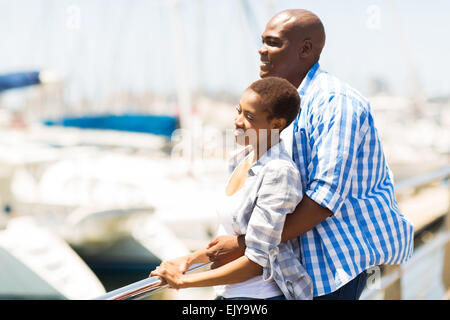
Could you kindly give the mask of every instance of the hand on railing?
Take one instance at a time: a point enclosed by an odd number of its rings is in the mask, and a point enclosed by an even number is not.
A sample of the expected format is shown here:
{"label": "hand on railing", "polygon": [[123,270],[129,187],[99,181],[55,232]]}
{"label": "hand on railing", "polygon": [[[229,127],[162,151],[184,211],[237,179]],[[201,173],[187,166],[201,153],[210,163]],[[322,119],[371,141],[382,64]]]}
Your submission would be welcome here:
{"label": "hand on railing", "polygon": [[182,278],[185,272],[181,272],[180,264],[175,261],[164,261],[154,270],[150,274],[150,276],[156,276],[161,278],[162,283],[167,283],[171,288],[175,289],[179,289],[183,288],[183,283]]}
{"label": "hand on railing", "polygon": [[[136,282],[126,286],[107,293],[93,300],[124,300],[141,299],[145,298],[154,293],[160,290],[167,288],[169,285],[163,281],[163,279],[157,276],[152,276],[152,277]],[[204,268],[209,267],[211,263],[205,263],[192,266],[186,273],[188,273]]]}
{"label": "hand on railing", "polygon": [[[187,255],[180,257],[170,260],[161,263],[161,265],[154,270],[152,272],[156,271],[162,264],[166,262],[176,266],[177,270],[181,273],[185,273],[189,268],[192,263],[191,262],[191,257],[190,255]],[[153,275],[151,274],[151,272],[149,276]]]}

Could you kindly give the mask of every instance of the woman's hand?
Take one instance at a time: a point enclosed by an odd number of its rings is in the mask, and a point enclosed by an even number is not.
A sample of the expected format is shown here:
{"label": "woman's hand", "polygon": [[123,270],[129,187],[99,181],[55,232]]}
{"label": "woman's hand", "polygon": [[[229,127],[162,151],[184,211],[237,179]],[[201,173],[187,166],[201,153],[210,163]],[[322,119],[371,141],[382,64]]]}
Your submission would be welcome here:
{"label": "woman's hand", "polygon": [[[191,257],[190,255],[186,255],[181,257],[166,261],[166,262],[176,266],[181,274],[185,273],[187,271],[191,264]],[[151,275],[150,273],[149,278]]]}
{"label": "woman's hand", "polygon": [[211,267],[213,269],[219,267],[236,259],[244,255],[245,251],[245,235],[236,236],[230,235],[224,235],[216,238],[209,243],[206,249],[206,254],[210,261],[214,262]]}
{"label": "woman's hand", "polygon": [[171,261],[165,261],[153,271],[150,274],[150,276],[158,276],[162,278],[164,284],[164,280],[171,288],[178,289],[183,288],[183,282],[182,280],[183,276],[183,272],[180,271],[180,265],[173,260]]}
{"label": "woman's hand", "polygon": [[189,255],[185,255],[187,256],[184,256],[167,261],[168,262],[174,265],[177,265],[178,268],[181,273],[185,273],[189,268],[191,264],[191,259],[193,258]]}

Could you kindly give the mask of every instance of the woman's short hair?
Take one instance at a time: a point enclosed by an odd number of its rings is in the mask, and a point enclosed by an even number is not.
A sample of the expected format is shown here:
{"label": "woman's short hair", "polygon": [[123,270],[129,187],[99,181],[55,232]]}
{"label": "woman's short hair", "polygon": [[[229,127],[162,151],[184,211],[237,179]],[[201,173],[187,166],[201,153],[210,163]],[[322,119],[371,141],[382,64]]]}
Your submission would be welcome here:
{"label": "woman's short hair", "polygon": [[282,118],[286,120],[286,127],[290,125],[293,120],[297,117],[300,107],[300,98],[296,88],[288,81],[282,78],[276,77],[266,77],[251,84],[248,89],[250,89],[259,95],[265,105],[270,108],[268,119],[269,121],[275,118]]}

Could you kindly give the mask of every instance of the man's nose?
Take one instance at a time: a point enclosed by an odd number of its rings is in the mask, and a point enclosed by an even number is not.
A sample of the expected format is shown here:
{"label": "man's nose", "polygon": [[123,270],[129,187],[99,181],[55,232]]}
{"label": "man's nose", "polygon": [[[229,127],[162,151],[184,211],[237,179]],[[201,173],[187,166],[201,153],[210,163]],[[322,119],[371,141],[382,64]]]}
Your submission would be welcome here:
{"label": "man's nose", "polygon": [[267,48],[265,44],[261,44],[263,45],[259,48],[258,52],[261,56],[262,55],[267,53]]}

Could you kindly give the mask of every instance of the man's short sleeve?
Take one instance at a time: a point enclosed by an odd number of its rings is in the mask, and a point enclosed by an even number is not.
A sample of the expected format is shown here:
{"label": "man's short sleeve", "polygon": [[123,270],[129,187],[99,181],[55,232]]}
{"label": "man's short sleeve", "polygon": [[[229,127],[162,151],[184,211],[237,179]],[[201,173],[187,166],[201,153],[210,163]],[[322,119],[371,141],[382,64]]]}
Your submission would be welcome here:
{"label": "man's short sleeve", "polygon": [[308,170],[308,183],[305,194],[315,202],[335,213],[340,208],[350,189],[355,169],[355,162],[360,144],[368,130],[367,119],[367,110],[361,101],[343,94],[331,97],[320,107],[320,113],[312,124],[312,130],[309,140],[311,152],[311,158]]}

